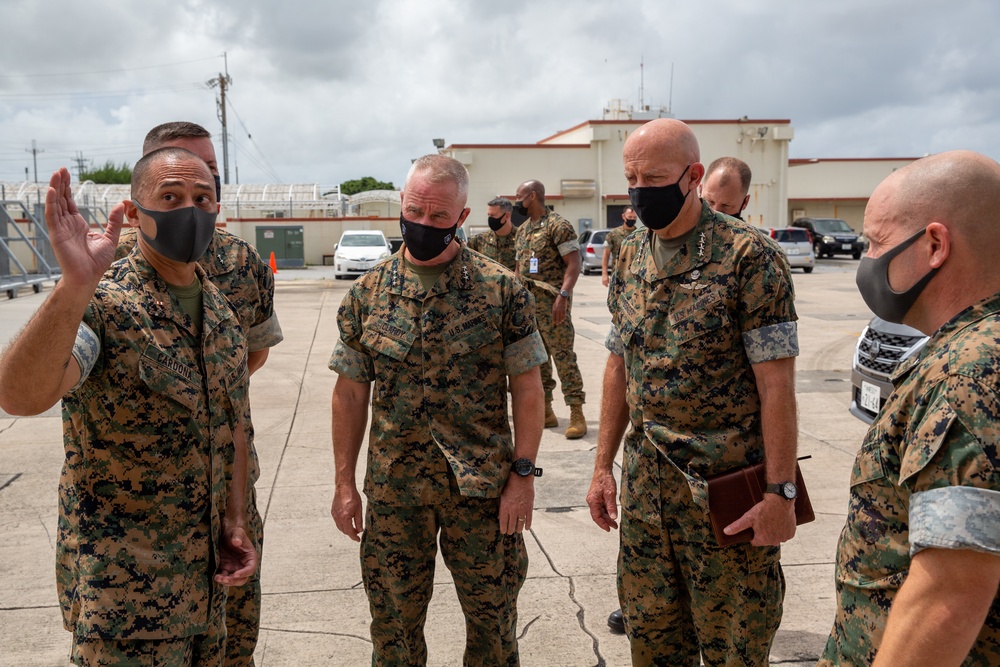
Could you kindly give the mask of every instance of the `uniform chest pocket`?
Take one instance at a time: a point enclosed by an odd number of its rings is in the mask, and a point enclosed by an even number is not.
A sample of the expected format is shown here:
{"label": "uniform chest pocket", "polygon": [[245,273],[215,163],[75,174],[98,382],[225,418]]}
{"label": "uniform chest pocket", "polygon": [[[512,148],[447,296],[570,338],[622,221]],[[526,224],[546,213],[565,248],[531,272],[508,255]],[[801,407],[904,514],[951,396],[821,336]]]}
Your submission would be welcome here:
{"label": "uniform chest pocket", "polygon": [[397,361],[404,361],[409,353],[415,339],[413,334],[389,325],[376,325],[365,330],[361,337],[360,343],[377,354],[384,355]]}
{"label": "uniform chest pocket", "polygon": [[877,436],[866,439],[857,455],[851,477],[851,487],[882,479],[885,475],[880,444]]}
{"label": "uniform chest pocket", "polygon": [[197,411],[201,395],[201,375],[188,366],[158,349],[146,349],[139,361],[139,376],[143,383],[155,394],[168,398],[185,407],[191,412]]}
{"label": "uniform chest pocket", "polygon": [[722,296],[716,292],[697,297],[693,301],[687,298],[681,303],[673,306],[668,316],[668,320],[676,343],[681,344],[709,333],[715,332],[727,326],[729,322],[729,316]]}
{"label": "uniform chest pocket", "polygon": [[457,356],[464,356],[474,351],[496,342],[501,338],[501,334],[499,330],[485,323],[476,326],[452,337],[448,344],[452,353]]}

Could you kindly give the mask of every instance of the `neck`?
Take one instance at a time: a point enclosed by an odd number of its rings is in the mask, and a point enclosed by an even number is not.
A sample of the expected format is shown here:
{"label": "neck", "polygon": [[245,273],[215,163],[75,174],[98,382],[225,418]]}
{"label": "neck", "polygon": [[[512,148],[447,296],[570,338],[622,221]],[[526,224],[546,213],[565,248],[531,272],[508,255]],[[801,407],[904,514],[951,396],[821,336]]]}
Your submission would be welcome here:
{"label": "neck", "polygon": [[662,229],[654,231],[657,236],[663,240],[670,240],[678,238],[688,233],[695,228],[700,220],[702,211],[700,198],[696,196],[688,198],[677,217],[673,223]]}
{"label": "neck", "polygon": [[513,230],[513,226],[511,222],[507,221],[500,229],[495,232],[496,236],[504,237],[508,236]]}
{"label": "neck", "polygon": [[429,260],[425,261],[418,260],[412,256],[409,250],[404,248],[404,255],[407,260],[413,264],[419,266],[434,266],[448,263],[454,259],[461,250],[461,246],[457,240],[453,240],[451,244],[439,255]]}
{"label": "neck", "polygon": [[139,242],[141,254],[163,280],[169,284],[180,286],[188,286],[196,279],[196,262],[184,263],[169,259],[158,253],[146,244],[140,235]]}
{"label": "neck", "polygon": [[546,211],[545,207],[543,205],[539,205],[530,209],[529,212],[530,218],[532,222],[536,222],[540,220],[545,215]]}

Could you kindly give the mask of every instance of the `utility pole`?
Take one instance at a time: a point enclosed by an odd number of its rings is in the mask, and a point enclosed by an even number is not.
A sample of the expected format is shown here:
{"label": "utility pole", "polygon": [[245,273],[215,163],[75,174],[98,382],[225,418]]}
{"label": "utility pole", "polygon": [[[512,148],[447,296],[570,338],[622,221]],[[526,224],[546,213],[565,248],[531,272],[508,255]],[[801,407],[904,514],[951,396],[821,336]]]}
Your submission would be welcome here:
{"label": "utility pole", "polygon": [[223,52],[225,73],[220,73],[217,78],[210,79],[206,84],[211,88],[219,87],[219,96],[217,99],[217,108],[218,116],[222,126],[222,137],[223,159],[224,166],[223,173],[223,182],[229,185],[228,142],[227,117],[226,114],[226,92],[228,87],[232,85],[232,80],[228,72],[228,63],[227,54]]}
{"label": "utility pole", "polygon": [[[32,149],[26,149],[26,152],[30,152],[33,156],[34,168],[34,181],[37,185],[38,181],[37,170],[37,154],[45,151],[36,148],[36,142],[33,138],[32,143]],[[26,181],[27,179],[27,172],[26,174]]]}
{"label": "utility pole", "polygon": [[78,181],[82,183],[83,181],[83,172],[86,167],[87,160],[83,156],[82,151],[77,151],[77,157],[73,159],[76,162],[78,171]]}

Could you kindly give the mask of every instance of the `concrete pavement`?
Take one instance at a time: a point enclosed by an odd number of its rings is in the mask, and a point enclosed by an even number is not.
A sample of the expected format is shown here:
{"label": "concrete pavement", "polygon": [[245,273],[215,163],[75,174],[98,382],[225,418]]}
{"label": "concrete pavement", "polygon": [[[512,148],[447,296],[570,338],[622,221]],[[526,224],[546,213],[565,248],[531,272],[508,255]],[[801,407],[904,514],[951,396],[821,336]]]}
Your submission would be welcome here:
{"label": "concrete pavement", "polygon": [[[368,607],[361,581],[357,544],[337,531],[329,514],[333,483],[333,461],[330,442],[330,395],[336,376],[325,367],[337,336],[336,310],[350,282],[333,280],[330,268],[312,267],[300,270],[282,269],[277,276],[276,306],[286,336],[251,382],[253,412],[262,471],[256,493],[267,525],[262,566],[263,619],[256,661],[262,667],[369,664]],[[570,412],[558,397],[555,404],[561,427],[545,431],[538,460],[546,474],[536,481],[536,507],[532,531],[526,538],[530,561],[528,578],[519,598],[519,629],[522,666],[628,666],[628,640],[609,631],[605,618],[618,606],[615,585],[617,533],[604,533],[591,522],[584,498],[590,479],[597,436],[602,372],[607,353],[602,344],[610,324],[599,276],[580,276],[572,312],[578,335],[576,347],[586,390],[589,433],[582,440],[568,441],[562,436]],[[836,540],[844,520],[851,466],[866,427],[848,414],[852,346],[870,316],[854,286],[855,260],[821,260],[814,274],[794,273],[802,352],[796,368],[801,455],[813,455],[802,466],[817,517],[784,546],[782,559],[787,586],[783,620],[772,651],[772,664],[813,665],[834,619],[833,563]],[[54,545],[57,511],[56,490],[62,457],[59,407],[35,418],[12,418],[0,412],[0,576],[0,666],[65,665],[71,637],[61,626],[54,581]],[[427,626],[430,665],[459,665],[464,645],[464,622],[448,572],[439,558]],[[0,344],[5,344],[51,291],[51,283],[39,295],[24,289],[18,299],[0,301]]]}

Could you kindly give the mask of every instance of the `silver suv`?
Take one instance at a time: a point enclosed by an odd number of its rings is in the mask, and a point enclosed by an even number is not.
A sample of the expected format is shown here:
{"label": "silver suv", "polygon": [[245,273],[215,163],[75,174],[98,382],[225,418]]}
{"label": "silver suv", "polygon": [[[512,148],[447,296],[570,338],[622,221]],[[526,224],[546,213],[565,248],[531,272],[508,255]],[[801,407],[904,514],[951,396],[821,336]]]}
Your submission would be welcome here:
{"label": "silver suv", "polygon": [[851,414],[871,425],[893,388],[890,378],[900,364],[918,353],[929,338],[918,330],[904,325],[891,323],[874,316],[859,338],[854,353],[852,372],[852,399],[850,407]]}

